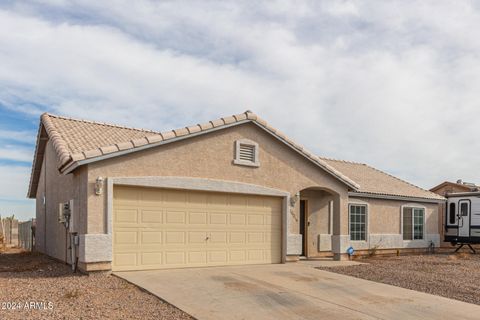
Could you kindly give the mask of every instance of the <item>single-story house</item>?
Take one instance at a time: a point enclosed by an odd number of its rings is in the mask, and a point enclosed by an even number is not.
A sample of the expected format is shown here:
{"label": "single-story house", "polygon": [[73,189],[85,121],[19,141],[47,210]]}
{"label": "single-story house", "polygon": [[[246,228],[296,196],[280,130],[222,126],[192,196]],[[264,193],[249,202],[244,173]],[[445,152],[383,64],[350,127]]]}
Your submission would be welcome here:
{"label": "single-story house", "polygon": [[80,270],[136,270],[204,266],[276,263],[330,255],[337,259],[345,259],[350,246],[359,253],[371,250],[417,250],[440,244],[438,209],[444,198],[364,164],[318,157],[296,143],[252,112],[248,112],[166,132],[157,132],[69,118],[45,113],[41,116],[28,196],[36,199],[36,249],[58,259],[71,263],[77,261]]}

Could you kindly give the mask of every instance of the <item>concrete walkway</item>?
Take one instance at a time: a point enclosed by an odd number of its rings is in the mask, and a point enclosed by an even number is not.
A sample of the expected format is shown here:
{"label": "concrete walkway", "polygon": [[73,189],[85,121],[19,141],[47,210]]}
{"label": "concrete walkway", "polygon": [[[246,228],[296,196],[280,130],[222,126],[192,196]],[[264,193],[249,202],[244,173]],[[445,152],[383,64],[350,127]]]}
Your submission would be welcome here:
{"label": "concrete walkway", "polygon": [[479,319],[480,306],[365,280],[319,270],[315,266],[329,264],[324,261],[309,261],[289,264],[247,266],[124,272],[118,272],[114,274],[145,289],[198,319],[356,319]]}

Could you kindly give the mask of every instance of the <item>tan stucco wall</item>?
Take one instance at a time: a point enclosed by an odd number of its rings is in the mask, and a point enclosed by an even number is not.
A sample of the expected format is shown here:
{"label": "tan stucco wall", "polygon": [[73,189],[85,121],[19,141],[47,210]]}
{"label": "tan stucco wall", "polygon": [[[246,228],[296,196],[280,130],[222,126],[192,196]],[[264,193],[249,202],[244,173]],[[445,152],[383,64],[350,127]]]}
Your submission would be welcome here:
{"label": "tan stucco wall", "polygon": [[438,234],[438,211],[439,205],[437,204],[388,200],[377,199],[355,198],[351,197],[349,203],[368,203],[368,232],[372,234],[397,234],[401,233],[401,208],[405,205],[416,205],[426,208],[425,213],[426,233]]}
{"label": "tan stucco wall", "polygon": [[[67,202],[72,199],[74,200],[74,225],[77,232],[82,233],[86,232],[86,191],[87,167],[77,169],[74,174],[66,175],[60,174],[56,166],[56,155],[54,150],[50,141],[46,145],[44,160],[42,165],[39,183],[36,196],[36,250],[43,252],[57,259],[65,261],[65,249],[66,237],[64,225],[58,222],[58,212],[60,203]],[[45,206],[43,203],[43,197],[45,194]]]}
{"label": "tan stucco wall", "polygon": [[[347,218],[346,214],[348,194],[347,187],[329,174],[325,172],[253,124],[244,124],[204,135],[123,156],[106,160],[88,165],[88,233],[102,233],[105,229],[105,220],[104,215],[107,203],[105,193],[99,197],[94,194],[94,185],[97,177],[158,176],[183,176],[227,180],[255,184],[285,191],[293,195],[303,189],[314,186],[321,186],[331,190],[338,195],[338,208],[343,208],[343,219]],[[233,165],[235,141],[239,139],[251,139],[259,144],[260,168]],[[299,223],[291,223],[290,233],[298,233]],[[346,234],[348,226],[344,223],[336,231]],[[298,218],[298,201],[295,210]]]}

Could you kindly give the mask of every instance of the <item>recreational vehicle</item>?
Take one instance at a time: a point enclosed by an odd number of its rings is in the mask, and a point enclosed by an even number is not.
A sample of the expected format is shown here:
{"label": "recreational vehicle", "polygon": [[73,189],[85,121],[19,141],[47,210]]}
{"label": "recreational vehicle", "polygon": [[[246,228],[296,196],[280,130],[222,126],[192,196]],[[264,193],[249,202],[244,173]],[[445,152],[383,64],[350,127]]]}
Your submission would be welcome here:
{"label": "recreational vehicle", "polygon": [[445,227],[445,241],[450,242],[454,245],[459,245],[457,251],[464,245],[468,245],[472,252],[476,252],[471,246],[471,244],[480,244],[480,191],[474,191],[476,192],[453,193],[447,194],[447,203]]}

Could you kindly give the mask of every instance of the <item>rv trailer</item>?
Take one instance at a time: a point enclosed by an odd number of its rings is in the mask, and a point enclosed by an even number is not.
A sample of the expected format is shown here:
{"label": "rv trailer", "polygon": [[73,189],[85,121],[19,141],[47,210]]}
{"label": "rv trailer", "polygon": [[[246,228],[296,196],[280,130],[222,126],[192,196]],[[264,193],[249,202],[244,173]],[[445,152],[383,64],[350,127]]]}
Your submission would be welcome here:
{"label": "rv trailer", "polygon": [[447,205],[445,219],[445,241],[450,242],[454,245],[460,245],[456,251],[457,251],[464,245],[468,245],[471,250],[475,253],[475,251],[471,246],[471,244],[480,244],[480,191],[473,191],[475,192],[453,193],[447,194]]}

